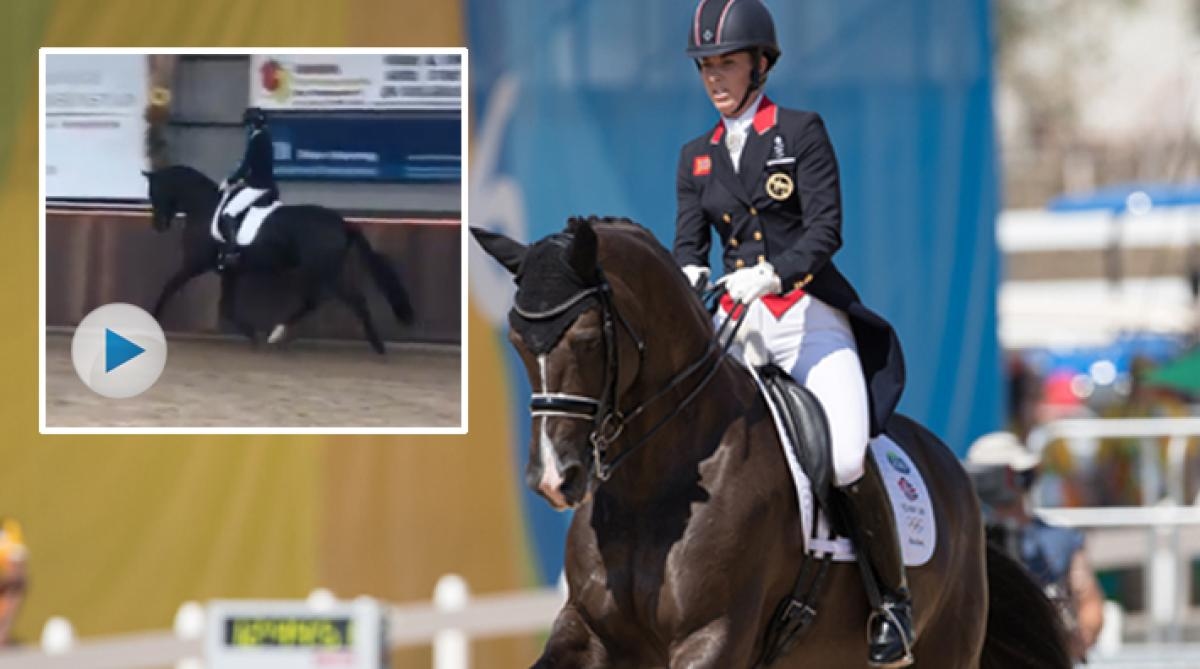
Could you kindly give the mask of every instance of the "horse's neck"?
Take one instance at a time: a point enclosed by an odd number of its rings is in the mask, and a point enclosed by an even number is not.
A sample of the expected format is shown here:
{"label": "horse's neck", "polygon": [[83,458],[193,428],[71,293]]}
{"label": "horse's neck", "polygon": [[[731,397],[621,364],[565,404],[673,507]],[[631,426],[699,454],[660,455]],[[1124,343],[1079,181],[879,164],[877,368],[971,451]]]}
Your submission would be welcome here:
{"label": "horse's neck", "polygon": [[[629,456],[629,461],[616,472],[611,482],[614,488],[620,488],[619,496],[635,506],[661,496],[671,497],[676,491],[694,487],[698,469],[724,446],[724,439],[730,427],[750,409],[748,392],[753,394],[752,381],[730,362],[721,358],[713,375],[682,410],[678,410],[679,404],[707,375],[710,368],[703,366],[679,385],[679,393],[655,401],[657,411],[648,411],[633,425],[627,426],[624,438],[629,446],[635,444],[661,421],[665,421],[652,438],[640,446],[640,451]],[[646,391],[652,394],[660,385]]]}
{"label": "horse's neck", "polygon": [[198,187],[187,193],[186,200],[182,204],[189,225],[194,224],[209,224],[217,208],[220,197],[217,191]]}

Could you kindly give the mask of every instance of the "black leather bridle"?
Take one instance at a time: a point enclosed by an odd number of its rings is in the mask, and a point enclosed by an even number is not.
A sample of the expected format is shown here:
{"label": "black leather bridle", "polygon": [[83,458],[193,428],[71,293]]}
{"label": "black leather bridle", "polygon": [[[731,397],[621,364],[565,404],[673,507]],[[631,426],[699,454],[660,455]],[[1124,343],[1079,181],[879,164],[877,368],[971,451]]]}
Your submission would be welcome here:
{"label": "black leather bridle", "polygon": [[[631,410],[622,411],[619,404],[618,389],[620,371],[616,324],[620,323],[634,342],[639,356],[639,373],[645,358],[645,344],[613,304],[611,286],[600,271],[597,285],[580,290],[559,304],[542,311],[527,311],[514,304],[513,311],[529,322],[547,321],[562,315],[585,300],[594,299],[599,303],[603,324],[602,329],[605,346],[605,381],[600,398],[553,392],[532,392],[530,405],[532,417],[567,418],[593,421],[589,438],[593,451],[593,476],[601,482],[609,480],[616,469],[629,456],[650,440],[658,431],[690,404],[713,377],[747,311],[744,307],[724,346],[718,345],[722,329],[698,358],[674,376],[661,388]],[[650,406],[707,364],[711,364],[703,377],[675,408],[651,427],[631,446],[607,461],[609,447],[623,434],[626,425],[635,419]]]}

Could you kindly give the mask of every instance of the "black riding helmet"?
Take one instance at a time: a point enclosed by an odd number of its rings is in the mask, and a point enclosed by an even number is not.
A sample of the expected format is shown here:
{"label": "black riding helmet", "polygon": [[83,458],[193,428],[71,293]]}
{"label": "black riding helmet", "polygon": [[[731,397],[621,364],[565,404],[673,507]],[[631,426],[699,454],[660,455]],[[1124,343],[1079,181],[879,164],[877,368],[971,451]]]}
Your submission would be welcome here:
{"label": "black riding helmet", "polygon": [[[687,55],[695,60],[698,68],[701,58],[740,51],[749,51],[752,61],[751,84],[739,104],[739,109],[753,92],[765,84],[768,72],[774,65],[781,54],[772,17],[766,6],[759,0],[700,0],[694,13],[689,32]],[[767,60],[767,70],[760,70],[758,66],[759,56],[765,56]]]}
{"label": "black riding helmet", "polygon": [[256,128],[265,126],[267,123],[267,118],[265,113],[260,107],[250,107],[245,110],[242,120],[244,125],[251,125]]}

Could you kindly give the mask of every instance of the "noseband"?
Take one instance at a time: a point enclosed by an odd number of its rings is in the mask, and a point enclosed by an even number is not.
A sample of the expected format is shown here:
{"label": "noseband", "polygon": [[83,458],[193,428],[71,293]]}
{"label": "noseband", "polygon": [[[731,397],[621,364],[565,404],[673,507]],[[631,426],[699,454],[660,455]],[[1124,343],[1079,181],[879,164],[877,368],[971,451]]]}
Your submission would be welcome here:
{"label": "noseband", "polygon": [[634,342],[639,356],[639,374],[645,359],[645,344],[613,304],[611,286],[600,271],[598,284],[579,291],[557,305],[546,310],[533,312],[513,305],[513,311],[528,321],[547,321],[560,316],[584,300],[595,299],[599,304],[602,318],[605,347],[605,381],[600,398],[553,392],[532,392],[530,407],[532,416],[567,418],[590,421],[594,423],[589,438],[593,451],[593,476],[601,482],[609,480],[616,469],[625,459],[648,441],[655,433],[689,404],[707,384],[719,366],[721,356],[717,357],[701,381],[674,409],[643,434],[639,440],[611,459],[607,459],[609,448],[622,434],[626,425],[637,417],[648,407],[701,368],[719,349],[714,339],[699,358],[673,377],[660,390],[626,413],[620,409],[618,390],[620,366],[617,348],[616,323],[620,323]]}

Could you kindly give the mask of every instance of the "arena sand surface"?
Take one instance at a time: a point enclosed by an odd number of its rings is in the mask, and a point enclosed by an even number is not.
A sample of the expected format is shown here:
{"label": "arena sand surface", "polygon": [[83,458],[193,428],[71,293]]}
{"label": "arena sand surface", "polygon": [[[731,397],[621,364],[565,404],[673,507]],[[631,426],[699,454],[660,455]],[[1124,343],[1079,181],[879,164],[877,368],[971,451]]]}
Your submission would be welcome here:
{"label": "arena sand surface", "polygon": [[280,347],[261,344],[255,349],[243,339],[194,339],[168,335],[168,358],[165,370],[155,386],[136,398],[112,400],[91,392],[76,376],[71,360],[69,334],[46,333],[46,423],[48,427],[360,427],[383,428],[460,427],[461,418],[460,347],[389,343],[387,356],[378,356],[363,342],[290,342]]}

